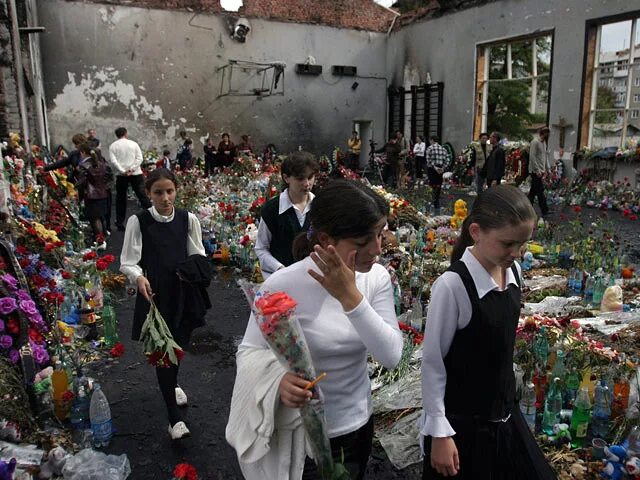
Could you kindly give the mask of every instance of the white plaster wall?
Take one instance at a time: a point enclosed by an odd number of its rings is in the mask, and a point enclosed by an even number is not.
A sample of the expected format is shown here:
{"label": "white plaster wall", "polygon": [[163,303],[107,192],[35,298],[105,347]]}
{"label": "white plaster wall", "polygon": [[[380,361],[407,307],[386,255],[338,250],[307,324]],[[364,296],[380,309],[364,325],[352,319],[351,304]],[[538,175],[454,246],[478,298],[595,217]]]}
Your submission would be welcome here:
{"label": "white plaster wall", "polygon": [[[73,134],[94,126],[105,146],[113,140],[113,130],[122,124],[144,148],[169,146],[175,151],[177,132],[185,129],[195,141],[197,153],[208,132],[218,140],[221,132],[228,131],[237,143],[243,133],[250,133],[259,148],[272,141],[282,151],[302,147],[316,153],[329,153],[335,144],[344,146],[351,130],[351,121],[356,118],[373,120],[376,139],[384,136],[387,99],[386,91],[385,34],[250,19],[252,31],[244,44],[231,40],[223,17],[185,12],[145,9],[56,0],[38,0],[39,18],[48,31],[42,38],[45,85],[52,144],[63,143],[68,145]],[[220,74],[216,71],[230,59],[264,62],[285,61],[284,96],[216,98],[220,91]],[[301,76],[294,72],[295,63],[303,63],[310,55],[325,68],[320,77]],[[331,75],[331,65],[356,65],[360,76],[378,77],[382,79],[339,77]],[[355,80],[359,85],[355,91],[351,87]]]}
{"label": "white plaster wall", "polygon": [[[402,86],[404,67],[408,62],[425,76],[428,71],[433,82],[444,81],[443,140],[452,142],[457,150],[472,140],[474,106],[476,45],[499,39],[529,34],[538,31],[554,29],[553,59],[550,104],[550,123],[556,123],[561,115],[574,127],[566,132],[566,149],[572,151],[583,146],[577,144],[585,43],[586,21],[633,11],[640,11],[640,2],[625,0],[503,0],[410,25],[390,36],[387,52],[388,75],[392,84]],[[558,133],[552,128],[551,147],[556,150],[558,145]],[[628,175],[628,168],[621,167],[615,177]]]}

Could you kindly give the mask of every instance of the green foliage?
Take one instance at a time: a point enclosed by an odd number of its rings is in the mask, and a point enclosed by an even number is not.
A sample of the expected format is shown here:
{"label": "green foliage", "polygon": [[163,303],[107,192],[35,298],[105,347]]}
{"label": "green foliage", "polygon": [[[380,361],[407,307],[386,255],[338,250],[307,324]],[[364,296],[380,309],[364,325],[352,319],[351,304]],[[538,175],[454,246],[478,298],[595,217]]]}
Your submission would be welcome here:
{"label": "green foliage", "polygon": [[[597,102],[596,109],[611,109],[615,108],[615,104],[616,96],[612,89],[606,86],[599,86],[597,92]],[[595,123],[615,123],[617,115],[615,111],[601,111],[596,113]]]}

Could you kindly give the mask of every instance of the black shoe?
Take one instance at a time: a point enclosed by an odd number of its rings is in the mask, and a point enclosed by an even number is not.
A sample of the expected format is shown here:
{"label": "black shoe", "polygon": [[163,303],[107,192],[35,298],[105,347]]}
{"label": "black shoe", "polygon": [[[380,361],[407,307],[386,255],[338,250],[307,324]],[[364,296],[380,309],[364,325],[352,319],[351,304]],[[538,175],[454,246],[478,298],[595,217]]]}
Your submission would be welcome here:
{"label": "black shoe", "polygon": [[121,223],[116,223],[116,228],[117,226],[118,231],[125,231],[126,227]]}

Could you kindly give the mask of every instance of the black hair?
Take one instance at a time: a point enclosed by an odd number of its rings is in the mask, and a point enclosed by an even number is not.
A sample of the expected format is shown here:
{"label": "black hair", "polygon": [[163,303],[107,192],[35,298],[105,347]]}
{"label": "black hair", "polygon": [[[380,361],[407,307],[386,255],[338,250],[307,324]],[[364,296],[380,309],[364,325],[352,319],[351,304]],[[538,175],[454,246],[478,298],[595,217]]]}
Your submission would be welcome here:
{"label": "black hair", "polygon": [[230,140],[230,136],[229,133],[225,133],[227,132],[223,133],[221,137],[224,138],[226,135]]}
{"label": "black hair", "polygon": [[170,155],[171,151],[170,153],[170,150],[166,149],[164,150],[163,151],[163,155],[167,156]]}
{"label": "black hair", "polygon": [[439,143],[439,138],[437,136],[433,135],[431,137],[430,135],[430,140],[434,142],[435,143]]}
{"label": "black hair", "polygon": [[471,224],[476,223],[484,230],[499,229],[509,225],[516,226],[528,221],[534,221],[537,217],[531,203],[522,191],[513,186],[503,184],[487,189],[478,195],[470,212],[463,222],[460,235],[453,249],[451,256],[451,264],[461,258],[466,248],[474,244],[469,229]]}
{"label": "black hair", "polygon": [[377,222],[388,215],[389,209],[387,202],[370,188],[359,182],[339,179],[332,181],[318,193],[312,201],[309,213],[311,227],[309,232],[303,232],[296,237],[293,244],[293,255],[295,260],[300,260],[308,256],[312,251],[314,246],[319,243],[319,233],[324,233],[336,240],[361,237],[371,234]]}
{"label": "black hair", "polygon": [[189,145],[193,143],[192,139],[190,138],[186,138],[184,142],[185,145]]}
{"label": "black hair", "polygon": [[127,129],[123,127],[120,127],[115,130],[115,136],[119,139],[123,137],[127,134]]}
{"label": "black hair", "polygon": [[162,179],[167,179],[171,181],[177,189],[178,185],[177,179],[174,174],[169,170],[165,168],[157,168],[148,175],[145,181],[145,189],[150,192],[153,184]]}
{"label": "black hair", "polygon": [[491,133],[491,136],[493,136],[499,141],[500,141],[502,137],[500,133],[495,131]]}
{"label": "black hair", "polygon": [[287,158],[282,162],[281,173],[284,175],[295,177],[301,177],[305,175],[307,169],[311,169],[314,174],[319,173],[319,165],[313,154],[303,151],[296,151],[287,156]]}
{"label": "black hair", "polygon": [[489,133],[487,132],[482,132],[481,134],[480,132],[479,138],[484,136],[489,137]]}
{"label": "black hair", "polygon": [[98,155],[96,151],[89,142],[86,141],[78,146],[78,150],[80,153],[84,153],[89,155],[91,159],[91,164],[94,169],[98,166]]}

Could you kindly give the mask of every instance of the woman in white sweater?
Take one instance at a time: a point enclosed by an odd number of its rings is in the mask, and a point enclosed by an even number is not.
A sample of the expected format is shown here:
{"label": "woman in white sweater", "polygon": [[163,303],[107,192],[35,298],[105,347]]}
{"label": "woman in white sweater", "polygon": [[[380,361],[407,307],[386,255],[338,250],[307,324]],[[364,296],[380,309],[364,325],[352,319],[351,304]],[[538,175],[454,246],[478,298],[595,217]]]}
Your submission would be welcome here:
{"label": "woman in white sweater", "polygon": [[[381,238],[387,222],[388,204],[368,187],[358,183],[339,180],[331,183],[316,196],[310,210],[311,226],[309,231],[299,235],[294,244],[294,256],[301,260],[269,277],[260,290],[272,292],[284,291],[298,302],[296,313],[309,347],[316,372],[327,372],[326,378],[313,388],[321,390],[333,455],[338,462],[343,460],[353,479],[363,478],[371,449],[373,427],[370,385],[367,369],[367,353],[371,354],[388,368],[394,368],[401,356],[403,340],[395,315],[392,284],[385,268],[376,262],[381,250]],[[278,419],[287,418],[312,397],[312,392],[304,389],[311,379],[301,378],[282,369],[272,383],[271,392],[275,397],[272,411],[266,409],[262,423],[256,426],[256,436],[265,436],[265,421],[272,417],[275,425],[263,450],[281,448],[282,439],[274,440],[278,432]],[[242,384],[253,374],[261,380],[273,372],[273,361],[269,372],[257,373],[254,367],[246,376],[242,361],[252,352],[264,351],[268,348],[252,316],[238,352],[238,370],[227,439],[236,448],[242,467],[243,455],[237,433],[230,431]],[[300,463],[295,457],[287,460],[288,478],[314,479],[319,477],[312,461],[308,457]],[[256,408],[263,408],[268,395],[256,395],[243,408],[252,408],[250,402],[255,400]],[[276,478],[276,473],[263,466],[260,472],[261,478]],[[248,469],[242,468],[246,478],[254,478]],[[244,412],[250,423],[255,412]],[[294,457],[297,449],[292,448],[290,457]],[[256,385],[253,392],[261,390],[261,385]],[[246,446],[252,443],[243,437]]]}

